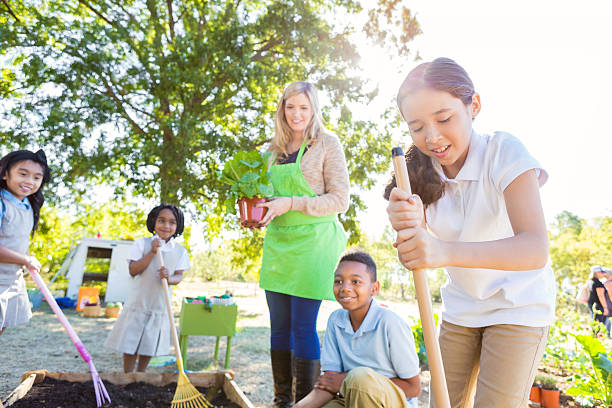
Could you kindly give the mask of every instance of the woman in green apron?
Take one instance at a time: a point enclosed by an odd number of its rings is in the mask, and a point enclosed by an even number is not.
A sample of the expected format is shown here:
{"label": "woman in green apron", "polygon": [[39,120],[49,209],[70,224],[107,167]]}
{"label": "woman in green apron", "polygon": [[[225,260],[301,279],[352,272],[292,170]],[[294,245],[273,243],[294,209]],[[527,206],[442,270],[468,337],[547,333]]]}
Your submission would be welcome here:
{"label": "woman in green apron", "polygon": [[[274,407],[290,407],[293,400],[298,401],[309,393],[320,373],[320,347],[316,329],[316,320],[322,299],[333,300],[333,277],[337,262],[346,245],[346,235],[336,215],[347,210],[349,195],[349,178],[344,154],[338,138],[328,132],[323,125],[315,87],[308,82],[294,82],[285,88],[276,113],[275,134],[268,150],[275,154],[270,170],[276,197],[261,205],[269,208],[262,222],[267,229],[264,241],[260,285],[265,290],[270,313],[271,329],[271,356],[274,384]],[[291,395],[293,377],[295,377],[295,395]]]}

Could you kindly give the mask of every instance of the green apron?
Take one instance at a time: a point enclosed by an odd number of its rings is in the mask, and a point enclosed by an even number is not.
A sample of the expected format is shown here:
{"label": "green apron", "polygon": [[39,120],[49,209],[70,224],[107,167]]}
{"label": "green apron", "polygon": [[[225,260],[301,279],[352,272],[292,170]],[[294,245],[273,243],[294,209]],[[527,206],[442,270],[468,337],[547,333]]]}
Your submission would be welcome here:
{"label": "green apron", "polygon": [[[260,287],[266,290],[311,299],[334,300],[333,290],[334,272],[340,256],[346,247],[347,239],[346,234],[335,214],[319,217],[311,216],[295,210],[291,210],[286,213],[274,218],[267,228],[263,246],[263,256],[260,274]],[[301,171],[300,164],[305,148],[306,138],[301,146],[295,163],[272,165],[270,169],[271,181],[274,186],[275,196],[302,196],[315,197],[316,193],[312,191]]]}

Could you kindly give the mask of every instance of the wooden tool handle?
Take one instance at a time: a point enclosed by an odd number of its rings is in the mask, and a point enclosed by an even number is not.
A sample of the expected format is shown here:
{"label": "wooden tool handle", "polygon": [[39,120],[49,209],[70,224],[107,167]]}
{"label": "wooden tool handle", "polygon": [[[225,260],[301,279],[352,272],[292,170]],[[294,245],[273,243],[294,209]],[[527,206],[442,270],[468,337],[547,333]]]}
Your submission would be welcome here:
{"label": "wooden tool handle", "polygon": [[[184,373],[183,362],[179,342],[178,336],[174,320],[174,317],[172,313],[171,302],[169,294],[169,287],[167,279],[163,277],[162,281],[164,296],[166,304],[168,315],[169,320],[171,328],[172,337],[176,355],[177,365],[179,372]],[[160,267],[164,267],[163,257],[161,252],[161,248],[158,248],[157,255]]]}
{"label": "wooden tool handle", "polygon": [[[426,350],[431,377],[431,391],[437,408],[450,408],[450,403],[445,375],[439,345],[435,335],[435,323],[431,299],[428,287],[426,271],[421,269],[413,270],[413,276],[420,317],[421,319]],[[403,152],[400,146],[392,149],[392,156],[395,174],[396,183],[399,188],[411,195],[410,182]]]}

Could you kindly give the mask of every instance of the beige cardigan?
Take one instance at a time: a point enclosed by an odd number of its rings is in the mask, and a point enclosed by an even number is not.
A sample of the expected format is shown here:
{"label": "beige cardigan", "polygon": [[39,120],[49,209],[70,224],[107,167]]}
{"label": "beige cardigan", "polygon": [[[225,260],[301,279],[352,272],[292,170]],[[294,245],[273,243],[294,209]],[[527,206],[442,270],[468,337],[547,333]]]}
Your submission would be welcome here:
{"label": "beige cardigan", "polygon": [[344,152],[339,140],[335,135],[327,134],[322,134],[308,149],[304,154],[300,163],[300,167],[305,178],[310,187],[318,195],[314,197],[300,196],[293,196],[291,210],[296,210],[312,216],[323,216],[338,213],[343,213],[348,209],[349,201],[349,177]]}

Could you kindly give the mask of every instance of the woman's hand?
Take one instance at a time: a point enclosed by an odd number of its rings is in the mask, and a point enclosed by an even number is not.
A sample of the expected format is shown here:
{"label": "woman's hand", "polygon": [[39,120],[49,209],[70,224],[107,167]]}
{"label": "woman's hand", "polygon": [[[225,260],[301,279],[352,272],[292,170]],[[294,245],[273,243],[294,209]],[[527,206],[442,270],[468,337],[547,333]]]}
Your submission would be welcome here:
{"label": "woman's hand", "polygon": [[425,219],[422,201],[418,195],[410,195],[396,187],[391,192],[387,209],[388,216],[393,228],[398,231],[408,228],[425,227]]}
{"label": "woman's hand", "polygon": [[274,218],[283,214],[287,212],[291,209],[292,203],[292,197],[275,197],[264,203],[260,203],[255,206],[260,207],[267,207],[268,209],[265,215],[260,224],[262,227],[268,225]]}
{"label": "woman's hand", "polygon": [[166,267],[162,266],[158,271],[161,280],[162,279],[166,279],[168,280],[170,275],[168,270]]}

